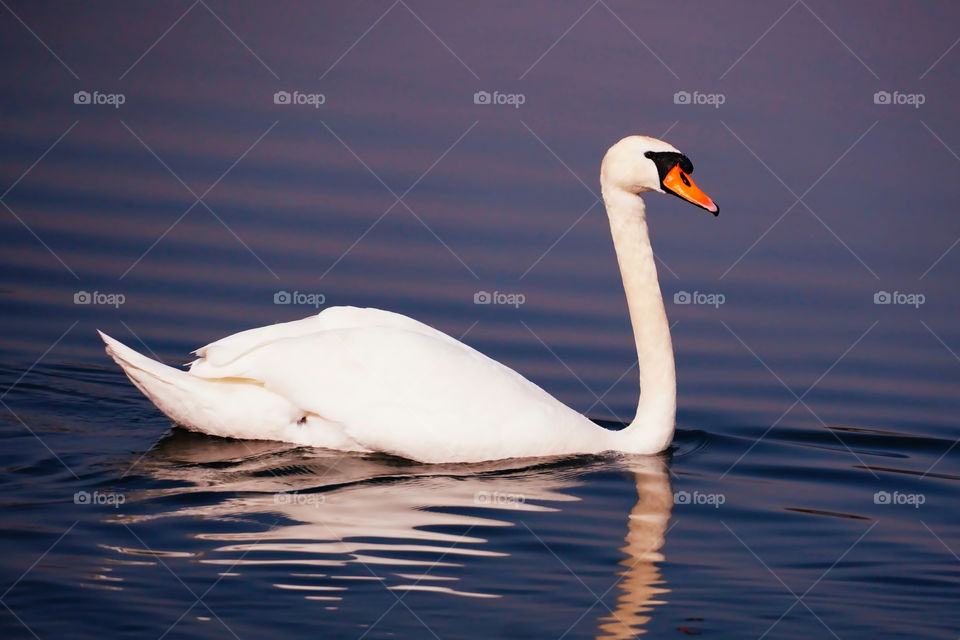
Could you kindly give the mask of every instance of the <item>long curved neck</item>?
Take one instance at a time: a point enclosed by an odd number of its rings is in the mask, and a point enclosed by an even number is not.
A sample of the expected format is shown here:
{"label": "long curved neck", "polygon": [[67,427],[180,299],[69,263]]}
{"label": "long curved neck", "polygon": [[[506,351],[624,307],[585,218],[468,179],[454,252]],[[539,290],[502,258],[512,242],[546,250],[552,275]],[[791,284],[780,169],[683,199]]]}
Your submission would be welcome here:
{"label": "long curved neck", "polygon": [[635,417],[629,427],[615,434],[619,450],[640,453],[652,453],[664,449],[672,441],[676,409],[676,376],[671,338],[646,221],[644,203],[638,196],[620,188],[604,185],[602,190],[625,291],[638,357],[641,392]]}

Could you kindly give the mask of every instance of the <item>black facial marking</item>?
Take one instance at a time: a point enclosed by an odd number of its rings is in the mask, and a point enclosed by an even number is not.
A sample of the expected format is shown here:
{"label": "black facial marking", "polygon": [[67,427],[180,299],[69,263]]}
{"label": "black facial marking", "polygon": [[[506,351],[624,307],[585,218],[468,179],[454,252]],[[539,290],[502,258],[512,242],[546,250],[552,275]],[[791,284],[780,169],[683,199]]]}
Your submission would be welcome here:
{"label": "black facial marking", "polygon": [[[647,151],[644,156],[653,161],[657,167],[661,183],[669,171],[678,165],[684,173],[693,173],[693,166],[688,157],[681,153],[675,152],[661,152]],[[685,176],[681,176],[685,183],[690,185]]]}

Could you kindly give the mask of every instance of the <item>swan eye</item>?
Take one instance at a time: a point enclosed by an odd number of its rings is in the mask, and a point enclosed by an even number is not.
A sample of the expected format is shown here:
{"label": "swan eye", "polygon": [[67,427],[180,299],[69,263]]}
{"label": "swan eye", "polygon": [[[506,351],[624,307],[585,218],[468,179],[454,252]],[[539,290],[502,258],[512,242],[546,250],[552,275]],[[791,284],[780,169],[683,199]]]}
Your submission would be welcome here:
{"label": "swan eye", "polygon": [[678,167],[685,174],[689,174],[693,172],[693,166],[691,161],[684,154],[677,152],[662,152],[646,151],[644,156],[653,161],[657,168],[661,181],[665,178],[670,171]]}

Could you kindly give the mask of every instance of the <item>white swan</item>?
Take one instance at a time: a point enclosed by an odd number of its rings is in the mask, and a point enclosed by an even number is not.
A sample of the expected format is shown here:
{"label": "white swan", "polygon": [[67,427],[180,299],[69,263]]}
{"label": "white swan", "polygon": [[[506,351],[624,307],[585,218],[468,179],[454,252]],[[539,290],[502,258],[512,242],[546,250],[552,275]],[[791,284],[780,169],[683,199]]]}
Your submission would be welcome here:
{"label": "white swan", "polygon": [[142,355],[100,332],[108,352],[137,387],[170,419],[189,429],[223,437],[282,441],[346,451],[378,451],[428,463],[463,462],[618,451],[648,455],[664,450],[672,441],[676,407],[676,382],[671,339],[648,233],[641,192],[652,191],[675,194],[717,215],[719,209],[687,176],[694,169],[688,158],[667,143],[649,137],[631,136],[618,142],[606,152],[601,169],[601,185],[623,281],[637,349],[642,392],[634,421],[620,432],[604,429],[571,409],[516,372],[443,333],[410,318],[382,310],[335,306],[306,319],[243,331],[198,349],[188,371],[177,370]]}

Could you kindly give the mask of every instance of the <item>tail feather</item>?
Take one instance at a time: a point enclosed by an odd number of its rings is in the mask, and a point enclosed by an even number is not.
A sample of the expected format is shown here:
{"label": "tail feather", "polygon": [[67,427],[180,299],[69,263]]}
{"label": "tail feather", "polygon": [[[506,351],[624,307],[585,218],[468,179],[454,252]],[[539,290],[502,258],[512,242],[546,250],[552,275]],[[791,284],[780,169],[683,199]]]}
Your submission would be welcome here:
{"label": "tail feather", "polygon": [[106,345],[106,353],[112,357],[129,375],[133,372],[139,378],[146,376],[168,384],[175,384],[179,377],[187,375],[186,373],[147,357],[128,347],[117,340],[98,330],[98,333]]}
{"label": "tail feather", "polygon": [[143,355],[98,330],[106,346],[106,352],[123,370],[136,387],[171,420],[188,429],[222,437],[273,440],[351,451],[369,451],[347,434],[343,425],[299,408],[280,395],[268,390],[255,381],[236,378],[203,378],[163,364]]}
{"label": "tail feather", "polygon": [[191,430],[226,437],[262,439],[286,439],[278,436],[283,431],[297,424],[305,413],[280,396],[246,381],[219,379],[202,379],[144,356],[102,332],[98,332],[106,345],[106,351],[118,364],[137,388],[159,409],[173,421]]}
{"label": "tail feather", "polygon": [[185,426],[192,427],[192,420],[189,414],[189,400],[191,388],[195,383],[187,373],[156,361],[141,354],[102,332],[98,331],[106,346],[106,352],[123,370],[134,385],[164,413],[173,420]]}

